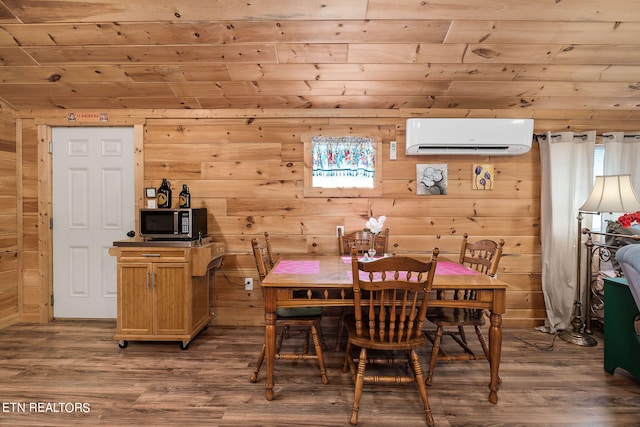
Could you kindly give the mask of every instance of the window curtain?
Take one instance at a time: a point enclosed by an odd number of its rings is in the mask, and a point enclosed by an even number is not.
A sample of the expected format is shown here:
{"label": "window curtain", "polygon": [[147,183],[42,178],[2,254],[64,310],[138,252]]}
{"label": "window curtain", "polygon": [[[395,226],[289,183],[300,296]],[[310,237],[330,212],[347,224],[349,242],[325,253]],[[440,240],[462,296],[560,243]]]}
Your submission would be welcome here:
{"label": "window curtain", "polygon": [[577,220],[578,210],[587,199],[592,189],[593,180],[594,151],[596,136],[595,130],[586,133],[576,134],[572,132],[550,133],[539,137],[542,177],[541,200],[541,230],[542,284],[547,316],[543,330],[552,333],[569,328],[576,291],[577,250],[578,228]]}
{"label": "window curtain", "polygon": [[[640,131],[626,136],[624,132],[611,132],[603,134],[604,156],[603,175],[607,175],[630,174],[632,183],[637,196],[640,196],[640,172],[636,172],[637,166],[640,162]],[[610,213],[604,212],[600,214],[602,222],[601,226],[604,231],[607,227],[607,221],[614,221],[619,217],[621,213]]]}
{"label": "window curtain", "polygon": [[603,134],[603,143],[605,147],[604,162],[604,175],[608,175],[631,174],[632,182],[636,195],[640,196],[640,171],[637,170],[640,163],[640,131],[630,135],[626,135],[622,132],[614,132]]}
{"label": "window curtain", "polygon": [[345,137],[328,137],[314,136],[312,139],[312,176],[316,177],[342,177],[365,178],[373,178],[375,174],[375,167],[374,144],[372,138],[347,136]]}

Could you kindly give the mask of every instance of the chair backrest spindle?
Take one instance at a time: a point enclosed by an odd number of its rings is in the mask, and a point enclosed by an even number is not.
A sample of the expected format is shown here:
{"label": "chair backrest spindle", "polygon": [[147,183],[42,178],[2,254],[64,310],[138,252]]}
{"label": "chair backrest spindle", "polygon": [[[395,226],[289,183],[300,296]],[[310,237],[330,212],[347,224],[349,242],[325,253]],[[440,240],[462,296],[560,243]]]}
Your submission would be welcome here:
{"label": "chair backrest spindle", "polygon": [[253,252],[254,258],[259,276],[261,282],[275,264],[272,254],[270,246],[270,241],[268,232],[264,232],[265,235],[266,245],[261,247],[257,238],[253,238],[251,241]]}
{"label": "chair backrest spindle", "polygon": [[265,239],[266,245],[266,250],[268,255],[268,259],[267,260],[270,265],[268,267],[269,272],[273,267],[275,264],[276,259],[274,255],[273,254],[271,245],[270,236],[268,232],[264,232]]}

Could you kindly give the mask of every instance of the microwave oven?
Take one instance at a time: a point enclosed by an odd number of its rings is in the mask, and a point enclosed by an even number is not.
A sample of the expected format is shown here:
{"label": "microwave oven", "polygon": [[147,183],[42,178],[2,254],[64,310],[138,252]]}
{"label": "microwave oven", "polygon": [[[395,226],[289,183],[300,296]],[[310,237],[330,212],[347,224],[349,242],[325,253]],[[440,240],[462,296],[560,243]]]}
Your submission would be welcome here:
{"label": "microwave oven", "polygon": [[207,208],[195,208],[163,209],[159,208],[157,209],[141,209],[139,218],[140,224],[140,233],[141,237],[154,240],[195,240],[201,237],[207,236]]}

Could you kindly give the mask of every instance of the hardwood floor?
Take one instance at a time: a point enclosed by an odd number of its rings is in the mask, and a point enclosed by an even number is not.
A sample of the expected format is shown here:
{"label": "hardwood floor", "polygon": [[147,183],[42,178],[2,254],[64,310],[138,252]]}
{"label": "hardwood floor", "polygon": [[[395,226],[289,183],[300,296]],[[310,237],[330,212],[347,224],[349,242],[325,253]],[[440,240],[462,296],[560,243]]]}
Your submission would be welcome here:
{"label": "hardwood floor", "polygon": [[[154,426],[181,425],[228,426],[349,426],[353,388],[350,375],[341,373],[343,354],[332,351],[334,325],[323,326],[327,342],[326,360],[330,383],[323,386],[315,361],[300,362],[276,361],[276,399],[265,401],[264,371],[255,385],[249,381],[263,337],[263,329],[256,327],[221,328],[213,326],[204,331],[183,351],[178,342],[130,342],[126,349],[120,349],[114,339],[115,321],[56,321],[47,325],[18,324],[0,331],[0,425],[123,425]],[[556,340],[548,351],[539,349],[552,343],[553,337],[533,330],[505,329],[500,373],[502,382],[497,406],[488,402],[488,366],[486,361],[444,362],[437,365],[432,386],[428,388],[430,403],[437,426],[640,426],[640,384],[624,370],[617,369],[613,376],[603,370],[603,338],[597,331],[598,347],[584,348]],[[415,385],[392,386],[365,386],[360,409],[360,426],[426,426]],[[427,363],[428,347],[421,351],[423,369]]]}

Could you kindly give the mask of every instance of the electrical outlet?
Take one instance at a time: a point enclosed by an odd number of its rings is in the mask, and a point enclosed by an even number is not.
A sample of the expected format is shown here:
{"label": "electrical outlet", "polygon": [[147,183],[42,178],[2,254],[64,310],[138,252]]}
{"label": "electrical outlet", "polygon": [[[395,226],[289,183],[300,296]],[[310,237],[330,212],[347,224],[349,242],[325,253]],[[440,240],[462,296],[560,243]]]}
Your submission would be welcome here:
{"label": "electrical outlet", "polygon": [[397,156],[397,142],[395,141],[390,141],[390,160],[396,160]]}
{"label": "electrical outlet", "polygon": [[336,237],[339,237],[339,233],[340,229],[342,231],[342,235],[344,235],[344,226],[336,226]]}
{"label": "electrical outlet", "polygon": [[253,278],[245,278],[244,281],[245,290],[248,291],[254,290],[253,289]]}

